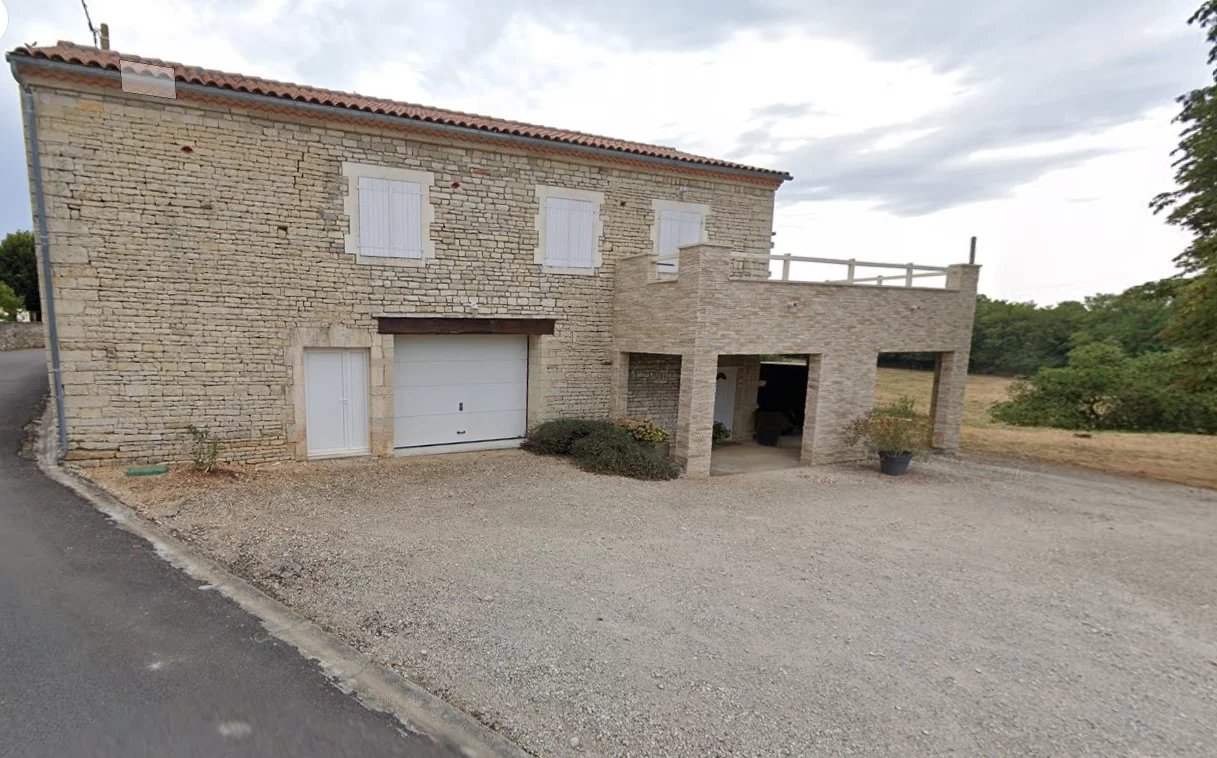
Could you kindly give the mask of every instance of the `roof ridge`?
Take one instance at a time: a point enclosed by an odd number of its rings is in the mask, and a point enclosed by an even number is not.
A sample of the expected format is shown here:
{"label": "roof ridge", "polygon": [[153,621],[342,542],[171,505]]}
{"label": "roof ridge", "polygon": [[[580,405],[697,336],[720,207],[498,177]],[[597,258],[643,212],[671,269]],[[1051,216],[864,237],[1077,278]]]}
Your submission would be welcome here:
{"label": "roof ridge", "polygon": [[689,153],[672,147],[514,120],[338,90],[242,74],[96,48],[61,39],[53,46],[24,45],[13,50],[9,56],[20,55],[83,66],[120,71],[122,61],[173,69],[174,78],[187,83],[323,105],[479,130],[677,161],[710,169],[719,168],[765,175],[779,181],[791,178],[787,173]]}

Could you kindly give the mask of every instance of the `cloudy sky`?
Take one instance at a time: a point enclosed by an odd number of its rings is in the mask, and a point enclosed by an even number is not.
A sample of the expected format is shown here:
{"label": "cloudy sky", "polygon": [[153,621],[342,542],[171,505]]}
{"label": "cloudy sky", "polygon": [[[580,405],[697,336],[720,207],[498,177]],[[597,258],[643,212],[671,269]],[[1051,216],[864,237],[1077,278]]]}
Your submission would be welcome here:
{"label": "cloudy sky", "polygon": [[[1170,261],[1187,240],[1146,210],[1151,196],[1170,187],[1170,151],[1176,143],[1173,97],[1208,80],[1202,36],[1184,23],[1200,0],[753,0],[410,0],[232,0],[144,2],[88,0],[94,22],[109,21],[114,48],[122,52],[644,141],[789,171],[796,177],[777,195],[776,252],[839,258],[943,264],[966,259],[969,236],[978,235],[983,291],[993,296],[1047,303],[1125,287],[1175,272]],[[0,90],[0,232],[31,226],[16,86],[7,76]],[[0,42],[7,50],[24,43],[91,42],[79,0],[5,0],[10,22]]]}

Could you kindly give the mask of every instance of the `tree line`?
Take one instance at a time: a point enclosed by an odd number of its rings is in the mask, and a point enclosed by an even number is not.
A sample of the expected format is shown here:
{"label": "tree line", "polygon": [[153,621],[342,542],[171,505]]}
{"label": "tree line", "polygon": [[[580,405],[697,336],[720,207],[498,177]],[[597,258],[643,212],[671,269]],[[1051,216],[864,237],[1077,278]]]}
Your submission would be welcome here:
{"label": "tree line", "polygon": [[29,312],[33,321],[40,320],[41,306],[33,235],[28,230],[9,233],[0,243],[0,320],[16,320],[19,312]]}

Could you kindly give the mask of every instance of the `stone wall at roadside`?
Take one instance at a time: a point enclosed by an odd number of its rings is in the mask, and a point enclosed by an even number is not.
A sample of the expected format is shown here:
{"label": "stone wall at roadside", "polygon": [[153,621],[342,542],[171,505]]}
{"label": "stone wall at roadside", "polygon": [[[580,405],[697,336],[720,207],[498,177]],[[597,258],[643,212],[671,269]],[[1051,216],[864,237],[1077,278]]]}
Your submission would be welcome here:
{"label": "stone wall at roadside", "polygon": [[[650,251],[655,198],[706,204],[708,238],[743,252],[770,252],[774,188],[727,177],[594,162],[555,149],[542,154],[338,121],[302,123],[289,114],[249,110],[230,102],[172,101],[95,88],[90,84],[49,79],[33,82],[60,333],[70,460],[182,459],[187,424],[209,428],[229,460],[264,461],[302,457],[304,435],[299,349],[342,346],[370,350],[372,452],[392,452],[392,337],[377,334],[377,315],[470,316],[474,297],[478,316],[555,318],[555,333],[531,341],[529,424],[557,416],[605,417],[611,406],[614,276],[621,257]],[[341,171],[344,161],[431,172],[435,258],[416,268],[358,261],[345,250],[347,180]],[[596,275],[551,274],[533,261],[538,241],[538,184],[603,192],[602,267]]]}
{"label": "stone wall at roadside", "polygon": [[0,351],[41,348],[45,346],[44,327],[41,322],[0,322]]}

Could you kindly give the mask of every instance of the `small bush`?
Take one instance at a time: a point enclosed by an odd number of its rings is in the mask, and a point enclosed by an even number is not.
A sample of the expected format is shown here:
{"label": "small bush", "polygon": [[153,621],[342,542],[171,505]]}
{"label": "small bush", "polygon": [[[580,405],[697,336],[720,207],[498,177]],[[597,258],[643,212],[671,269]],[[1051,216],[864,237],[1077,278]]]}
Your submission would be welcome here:
{"label": "small bush", "polygon": [[660,444],[668,441],[669,435],[666,430],[658,426],[649,418],[636,419],[622,418],[617,420],[616,425],[631,433],[636,441],[654,444]]}
{"label": "small bush", "polygon": [[732,433],[730,429],[720,422],[715,421],[713,425],[712,430],[712,444],[717,445],[727,441],[731,438]]}
{"label": "small bush", "polygon": [[219,453],[219,441],[213,437],[208,429],[189,425],[186,430],[192,439],[191,448],[191,456],[195,469],[204,473],[209,473],[214,470],[217,464]]}
{"label": "small bush", "polygon": [[929,419],[916,415],[914,402],[911,398],[903,397],[887,405],[876,408],[853,420],[846,428],[847,444],[854,445],[862,441],[868,451],[875,453],[909,453],[915,455],[922,454],[931,447],[932,427]]}
{"label": "small bush", "polygon": [[607,421],[576,419],[559,419],[540,424],[532,430],[522,446],[526,449],[540,454],[571,455],[583,470],[595,473],[612,474],[647,480],[673,479],[681,473],[679,467],[657,453],[650,443],[639,442],[631,431]]}
{"label": "small bush", "polygon": [[579,466],[587,472],[621,475],[644,480],[671,480],[680,474],[680,468],[660,455],[648,445],[640,443],[623,429],[597,430],[577,440],[572,446],[571,452]]}
{"label": "small bush", "polygon": [[578,440],[596,431],[617,429],[611,422],[600,420],[576,419],[557,419],[539,424],[530,432],[522,445],[523,449],[542,454],[569,455],[573,444]]}

